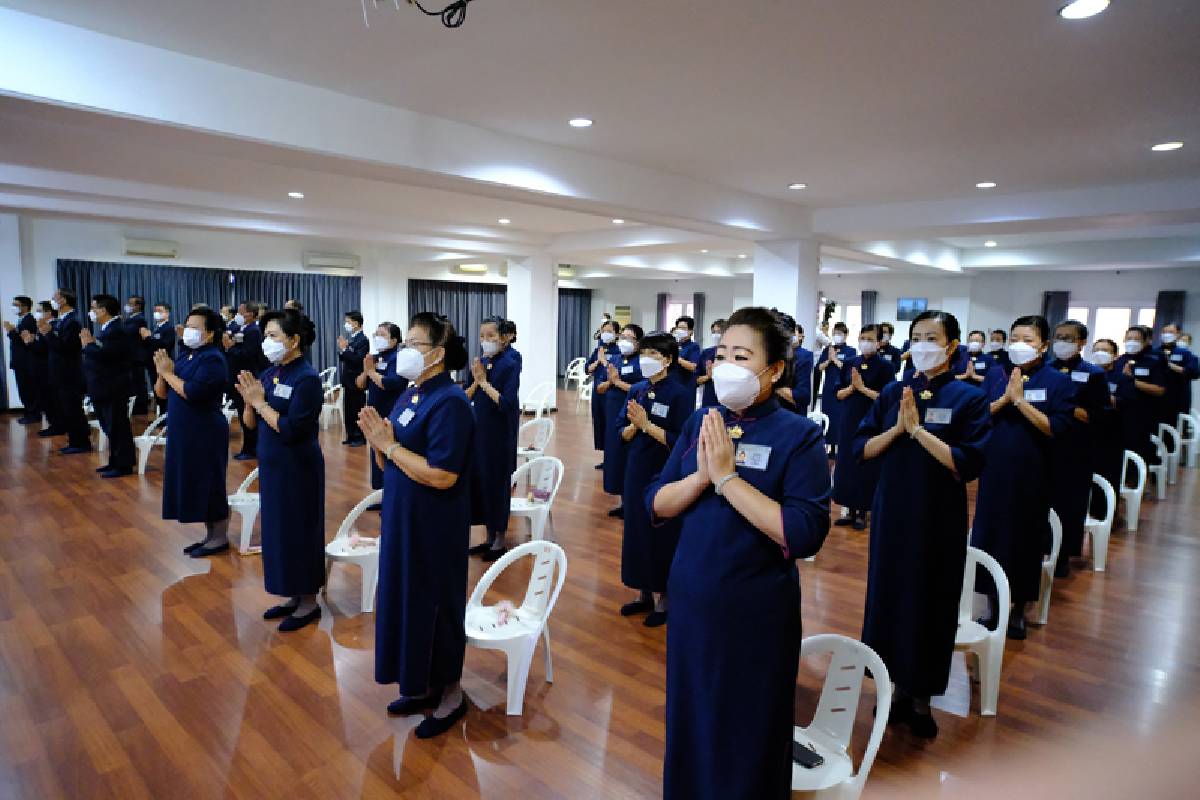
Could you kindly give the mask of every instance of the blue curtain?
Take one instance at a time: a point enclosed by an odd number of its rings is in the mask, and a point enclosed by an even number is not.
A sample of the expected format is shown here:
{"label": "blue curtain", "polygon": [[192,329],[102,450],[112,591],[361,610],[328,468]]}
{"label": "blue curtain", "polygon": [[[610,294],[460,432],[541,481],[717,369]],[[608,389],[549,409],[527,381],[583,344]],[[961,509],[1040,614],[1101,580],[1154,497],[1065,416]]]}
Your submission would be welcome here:
{"label": "blue curtain", "polygon": [[1165,325],[1172,324],[1183,326],[1185,317],[1186,303],[1186,291],[1161,291],[1157,293],[1154,324],[1153,329],[1156,341]]}
{"label": "blue curtain", "polygon": [[1070,296],[1070,291],[1045,291],[1043,295],[1042,316],[1048,321],[1052,333],[1054,326],[1066,319]]}
{"label": "blue curtain", "polygon": [[878,291],[874,290],[863,290],[861,293],[861,325],[873,324],[877,322],[876,318]]}
{"label": "blue curtain", "polygon": [[[465,282],[410,279],[408,283],[408,319],[417,313],[431,311],[445,315],[451,322],[459,334],[465,337],[470,358],[474,359],[480,356],[478,334],[478,328],[482,321],[491,316],[505,316],[507,309],[507,286],[502,284],[469,283]],[[520,336],[522,332],[518,330],[516,349],[520,351]]]}
{"label": "blue curtain", "polygon": [[250,301],[263,303],[270,309],[280,309],[288,299],[297,299],[303,306],[303,313],[311,319],[316,327],[317,336],[312,348],[312,363],[318,370],[337,365],[337,338],[344,333],[342,326],[345,314],[353,310],[361,310],[361,278],[305,273],[297,273],[256,270],[239,270],[230,273],[233,277],[233,291],[237,303]]}
{"label": "blue curtain", "polygon": [[205,303],[216,309],[230,301],[229,273],[224,270],[201,268],[59,259],[57,263],[57,287],[70,289],[78,295],[79,308],[87,310],[92,295],[102,293],[114,295],[122,304],[130,295],[139,295],[145,298],[147,320],[151,319],[154,304],[167,303],[172,307],[171,317],[174,324],[182,324],[188,311],[196,303]]}
{"label": "blue curtain", "polygon": [[592,332],[591,311],[592,289],[559,288],[559,295],[557,371],[560,376],[564,374],[568,363],[573,359],[580,356],[587,356],[592,346]]}

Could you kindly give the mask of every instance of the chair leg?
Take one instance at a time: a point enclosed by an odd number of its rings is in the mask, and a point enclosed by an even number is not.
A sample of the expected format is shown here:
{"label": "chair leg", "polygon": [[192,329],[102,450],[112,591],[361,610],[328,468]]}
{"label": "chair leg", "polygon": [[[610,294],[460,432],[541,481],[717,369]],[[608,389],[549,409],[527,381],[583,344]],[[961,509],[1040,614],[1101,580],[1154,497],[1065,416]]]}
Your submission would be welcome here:
{"label": "chair leg", "polygon": [[378,577],[378,560],[373,560],[362,563],[362,600],[361,605],[363,613],[369,613],[373,611]]}
{"label": "chair leg", "polygon": [[533,654],[537,641],[537,637],[531,637],[519,645],[516,649],[508,651],[507,680],[507,714],[517,716],[521,715],[523,711],[523,700]]}
{"label": "chair leg", "polygon": [[548,624],[544,624],[542,634],[544,646],[545,676],[548,683],[553,683],[553,670],[549,631]]}
{"label": "chair leg", "polygon": [[[1038,620],[1039,625],[1046,625],[1048,621],[1048,612],[1052,593],[1053,577],[1052,573],[1043,567],[1041,578],[1041,584],[1037,606]],[[1053,570],[1053,564],[1049,570]]]}
{"label": "chair leg", "polygon": [[531,531],[532,540],[538,541],[542,541],[544,537],[544,530],[546,522],[547,514],[546,510],[539,510],[539,512],[530,517]]}
{"label": "chair leg", "polygon": [[1092,536],[1093,566],[1095,572],[1104,572],[1106,567],[1107,555],[1109,543],[1110,532],[1107,526],[1099,526],[1091,531]]}
{"label": "chair leg", "polygon": [[322,585],[322,592],[328,597],[328,587],[333,563],[332,559],[326,556],[325,561],[325,575],[324,582]]}
{"label": "chair leg", "polygon": [[1138,527],[1138,521],[1140,513],[1140,496],[1134,493],[1126,497],[1126,528],[1128,532],[1136,532]]}
{"label": "chair leg", "polygon": [[150,453],[151,447],[143,445],[139,442],[138,447],[138,475],[144,475],[145,473],[147,464]]}
{"label": "chair leg", "polygon": [[986,645],[986,650],[978,654],[978,659],[980,674],[980,693],[981,715],[986,716],[995,716],[997,712],[997,706],[1000,678],[1000,670],[1002,661],[1005,633],[1001,631],[999,640],[989,639]]}

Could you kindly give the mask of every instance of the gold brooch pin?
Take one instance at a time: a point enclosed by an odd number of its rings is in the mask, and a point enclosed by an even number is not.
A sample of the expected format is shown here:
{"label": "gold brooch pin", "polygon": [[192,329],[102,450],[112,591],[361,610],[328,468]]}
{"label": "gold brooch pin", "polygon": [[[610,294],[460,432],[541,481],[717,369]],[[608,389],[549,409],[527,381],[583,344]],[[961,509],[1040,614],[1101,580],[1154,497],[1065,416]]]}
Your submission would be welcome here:
{"label": "gold brooch pin", "polygon": [[868,366],[867,364],[863,363],[864,364],[860,364],[860,370],[865,371],[867,370]]}
{"label": "gold brooch pin", "polygon": [[932,390],[927,389],[920,392],[919,397],[923,400],[930,400],[933,395]]}
{"label": "gold brooch pin", "polygon": [[1059,369],[1059,371],[1064,374],[1068,373],[1069,372],[1069,368],[1068,367],[1064,367]]}
{"label": "gold brooch pin", "polygon": [[491,370],[493,366],[493,364],[492,363],[488,363],[486,366],[487,371],[488,370]]}
{"label": "gold brooch pin", "polygon": [[419,401],[420,397],[418,394],[413,394],[411,402],[416,405]]}
{"label": "gold brooch pin", "polygon": [[1027,375],[1022,375],[1022,378],[1023,382],[1028,382],[1031,376]]}
{"label": "gold brooch pin", "polygon": [[656,394],[652,391],[647,394],[649,399],[653,400],[656,398]]}
{"label": "gold brooch pin", "polygon": [[728,429],[728,433],[732,439],[738,439],[743,436],[743,432],[742,428],[738,425],[734,425]]}
{"label": "gold brooch pin", "polygon": [[274,384],[278,384],[281,382],[277,374],[273,379]]}

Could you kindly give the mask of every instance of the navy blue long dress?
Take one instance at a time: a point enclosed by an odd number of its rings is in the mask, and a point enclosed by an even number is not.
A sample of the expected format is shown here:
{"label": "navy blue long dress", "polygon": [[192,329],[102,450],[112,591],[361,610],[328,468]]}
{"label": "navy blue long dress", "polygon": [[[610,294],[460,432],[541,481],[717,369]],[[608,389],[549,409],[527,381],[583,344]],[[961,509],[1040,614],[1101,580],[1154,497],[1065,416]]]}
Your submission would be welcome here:
{"label": "navy blue long dress", "polygon": [[911,696],[926,697],[945,693],[953,654],[965,562],[968,520],[967,483],[977,478],[983,467],[985,450],[991,431],[991,415],[983,391],[945,372],[930,380],[922,376],[885,387],[859,427],[851,447],[854,461],[861,460],[868,440],[896,425],[903,388],[911,385],[921,422],[925,429],[949,445],[956,471],[948,470],[910,435],[903,434],[875,461],[880,462],[880,475],[872,509],[868,579],[862,638],[886,662],[890,678]]}
{"label": "navy blue long dress", "polygon": [[[483,389],[477,389],[471,399],[475,423],[475,436],[472,461],[473,468],[471,486],[472,523],[484,525],[488,531],[502,533],[507,530],[511,503],[511,474],[517,446],[517,427],[514,423],[520,416],[519,390],[522,364],[510,349],[505,348],[493,356],[485,356],[480,360],[488,374],[488,380],[500,395],[499,403],[494,402]],[[467,387],[475,383],[472,375]]]}
{"label": "navy blue long dress", "polygon": [[981,352],[977,353],[970,353],[968,349],[968,356],[964,366],[964,373],[969,363],[974,365],[975,378],[964,378],[968,383],[978,388],[982,388],[988,372],[996,361],[991,354]]}
{"label": "navy blue long dress", "polygon": [[1135,356],[1126,354],[1117,359],[1113,370],[1123,373],[1127,363],[1130,367],[1130,383],[1132,387],[1132,394],[1120,412],[1124,432],[1125,448],[1141,455],[1148,465],[1155,465],[1159,463],[1156,447],[1152,444],[1149,437],[1157,432],[1160,411],[1161,399],[1139,389],[1133,384],[1138,381],[1164,387],[1167,382],[1165,363],[1153,352],[1145,350]]}
{"label": "navy blue long dress", "polygon": [[[617,419],[626,410],[627,392],[620,389],[614,384],[610,384],[604,394],[606,422],[604,452],[603,488],[606,493],[613,495],[622,495],[624,488],[625,458],[625,448],[621,439]],[[621,381],[632,386],[643,379],[640,370],[638,354],[627,356],[620,356],[613,362],[618,369]]]}
{"label": "navy blue long dress", "polygon": [[[829,441],[835,444],[840,440],[841,430],[841,403],[836,396],[838,390],[842,387],[840,383],[840,370],[832,365],[824,370],[821,388],[821,410],[829,418],[829,423],[826,436]],[[856,349],[847,344],[836,346],[839,360],[844,363],[849,359],[857,355]],[[824,347],[814,366],[818,367],[829,360],[829,349]]]}
{"label": "navy blue long dress", "polygon": [[398,443],[426,459],[429,465],[460,476],[449,489],[437,489],[414,482],[390,460],[386,463],[382,518],[380,566],[376,611],[375,680],[381,684],[398,683],[401,695],[417,696],[460,680],[466,643],[464,624],[467,588],[467,554],[470,526],[470,451],[474,435],[474,418],[466,394],[443,371],[419,385],[410,385],[397,402],[389,417]]}
{"label": "navy blue long dress", "polygon": [[1065,361],[1055,360],[1051,366],[1072,381],[1072,405],[1088,412],[1089,422],[1084,422],[1073,417],[1062,436],[1056,437],[1053,443],[1051,469],[1054,476],[1051,492],[1051,505],[1059,517],[1063,536],[1059,562],[1066,568],[1067,558],[1081,556],[1085,522],[1093,483],[1091,479],[1097,463],[1095,428],[1092,423],[1108,405],[1110,396],[1103,369],[1076,356]]}
{"label": "navy blue long dress", "polygon": [[229,455],[229,425],[220,409],[227,380],[227,369],[224,356],[219,347],[209,344],[182,354],[175,364],[175,373],[184,383],[185,399],[169,386],[167,404],[170,424],[167,429],[164,468],[162,518],[184,523],[221,521],[229,517],[226,483],[226,474]]}
{"label": "navy blue long dress", "polygon": [[605,412],[605,395],[595,391],[595,387],[607,379],[605,365],[611,360],[620,359],[619,349],[615,343],[607,345],[599,343],[589,356],[585,366],[590,367],[599,361],[598,365],[593,373],[593,391],[591,399],[591,411],[594,449],[603,451],[605,446],[605,435],[608,419]]}
{"label": "navy blue long dress", "polygon": [[[854,391],[845,400],[840,401],[841,429],[839,452],[847,457],[838,459],[834,473],[833,500],[845,508],[861,511],[871,508],[880,471],[880,459],[865,461],[853,456],[853,448],[859,425],[871,410],[874,401],[862,392]],[[843,387],[850,385],[852,371],[858,371],[865,386],[874,391],[880,392],[889,384],[895,382],[895,374],[889,363],[876,355],[868,357],[856,356],[844,362],[838,381]]]}
{"label": "navy blue long dress", "polygon": [[[750,461],[737,467],[738,476],[781,505],[786,549],[756,528],[711,488],[682,514],[682,531],[668,583],[671,606],[667,640],[665,799],[788,798],[790,793],[794,692],[801,634],[799,577],[794,560],[816,553],[829,530],[829,482],[823,438],[819,426],[808,418],[783,410],[774,396],[738,415],[718,406],[730,427],[741,430],[737,450]],[[648,510],[661,487],[696,472],[696,446],[704,409],[690,417],[658,479],[649,486],[645,500]]]}
{"label": "navy blue long dress", "polygon": [[814,365],[813,352],[798,346],[794,351],[794,371],[792,389],[792,395],[796,413],[807,416],[812,397],[812,380]]}
{"label": "navy blue long dress", "polygon": [[[1048,417],[1053,436],[1043,435],[1011,402],[993,417],[993,430],[985,452],[985,464],[980,477],[971,544],[993,556],[1004,570],[1010,584],[1012,602],[1020,610],[1022,602],[1035,600],[1039,594],[1042,558],[1049,548],[1049,524],[1052,438],[1062,435],[1070,423],[1073,411],[1071,399],[1074,390],[1070,379],[1040,361],[1024,370],[1025,400]],[[989,404],[1005,394],[1008,378],[1003,367],[997,365],[989,372],[984,390]],[[982,568],[977,583],[977,591],[990,592],[991,580]]]}
{"label": "navy blue long dress", "polygon": [[[1200,376],[1200,363],[1194,353],[1177,343],[1161,344],[1155,352],[1164,363],[1167,392],[1160,402],[1160,421],[1172,426],[1176,426],[1178,413],[1190,413],[1192,401],[1192,382]],[[1172,366],[1180,368],[1182,372],[1173,371]]]}
{"label": "navy blue long dress", "polygon": [[[696,377],[706,375],[709,364],[715,362],[716,346],[710,346],[701,352],[697,366]],[[701,406],[706,407],[714,406],[718,404],[713,381],[709,379],[701,385],[702,389]]]}
{"label": "navy blue long dress", "polygon": [[[660,527],[653,527],[643,499],[647,488],[666,462],[684,425],[695,410],[695,391],[668,376],[655,383],[645,380],[631,387],[628,397],[644,408],[650,421],[665,432],[666,444],[661,444],[647,434],[639,432],[626,444],[626,466],[624,480],[623,505],[625,509],[621,569],[622,583],[631,588],[648,592],[665,592],[670,568],[678,541],[680,528],[678,520],[669,520]],[[627,409],[617,420],[618,427],[623,430],[629,423]]]}
{"label": "navy blue long dress", "polygon": [[678,362],[673,363],[670,369],[671,375],[681,384],[695,393],[697,375],[701,374],[699,364],[702,353],[700,345],[691,338],[679,344],[679,359],[686,360],[697,365],[696,371],[690,371],[681,366]]}
{"label": "navy blue long dress", "polygon": [[[395,370],[395,358],[398,348],[394,347],[376,354],[376,371],[382,375],[383,388],[381,388],[368,378],[367,385],[367,403],[384,418],[389,417],[397,400],[409,384],[407,379],[397,374]],[[369,459],[371,474],[371,485],[373,489],[383,489],[383,472],[373,455]]]}
{"label": "navy blue long dress", "polygon": [[[1104,409],[1099,412],[1092,424],[1095,464],[1095,471],[1110,483],[1119,498],[1124,460],[1125,445],[1121,418],[1122,410],[1131,402],[1136,391],[1132,378],[1114,368],[1108,368],[1104,373],[1109,400]],[[1106,511],[1106,500],[1098,490],[1092,493],[1091,512],[1097,519],[1102,518]]]}
{"label": "navy blue long dress", "polygon": [[260,377],[269,406],[279,413],[278,432],[262,419],[257,419],[262,555],[265,589],[270,594],[287,597],[318,593],[324,582],[325,570],[324,547],[325,464],[318,440],[323,393],[319,374],[309,362],[297,358],[285,365],[272,365]]}

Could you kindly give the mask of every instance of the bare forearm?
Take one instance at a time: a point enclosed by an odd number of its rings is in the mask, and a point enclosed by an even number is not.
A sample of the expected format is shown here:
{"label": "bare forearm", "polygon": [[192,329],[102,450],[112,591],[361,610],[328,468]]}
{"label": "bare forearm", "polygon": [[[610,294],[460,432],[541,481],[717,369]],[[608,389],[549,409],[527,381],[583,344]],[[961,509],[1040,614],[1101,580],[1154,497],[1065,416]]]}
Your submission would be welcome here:
{"label": "bare forearm", "polygon": [[1135,386],[1138,390],[1156,397],[1161,396],[1166,392],[1165,388],[1151,383],[1135,380]]}
{"label": "bare forearm", "polygon": [[279,412],[274,409],[264,400],[257,404],[254,408],[255,413],[259,417],[270,427],[277,432],[280,430],[279,425],[279,421],[280,417]]}
{"label": "bare forearm", "polygon": [[941,464],[956,475],[957,471],[949,445],[923,427],[918,427],[914,439]]}
{"label": "bare forearm", "polygon": [[848,398],[854,391],[853,387],[846,387],[841,389],[836,392],[836,396],[838,400],[844,400]]}
{"label": "bare forearm", "polygon": [[723,486],[723,496],[747,521],[782,547],[786,548],[786,539],[784,535],[780,503],[763,494],[748,482],[736,476]]}
{"label": "bare forearm", "polygon": [[623,442],[629,442],[636,436],[638,429],[632,424],[628,424],[621,430],[621,438]]}
{"label": "bare forearm", "polygon": [[681,358],[678,361],[679,366],[688,371],[693,372],[696,370],[697,366],[695,362],[690,361]]}
{"label": "bare forearm", "polygon": [[990,412],[992,415],[996,415],[1008,404],[1008,400],[1006,396],[1002,396],[990,404]]}
{"label": "bare forearm", "polygon": [[1044,435],[1049,437],[1053,435],[1048,417],[1028,402],[1021,402],[1016,404],[1019,411]]}
{"label": "bare forearm", "polygon": [[653,504],[654,514],[661,518],[673,518],[679,516],[699,498],[708,486],[708,482],[702,479],[696,472],[684,478],[663,486],[654,497]]}
{"label": "bare forearm", "polygon": [[458,475],[439,468],[430,466],[427,459],[402,446],[396,445],[388,448],[386,456],[412,480],[422,485],[441,490],[450,488],[457,481]]}
{"label": "bare forearm", "polygon": [[905,430],[898,424],[891,428],[871,438],[864,447],[863,456],[865,460],[871,460],[878,457],[887,450]]}

